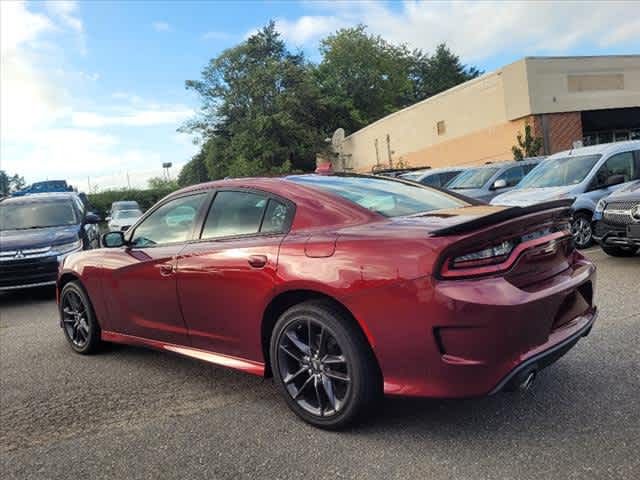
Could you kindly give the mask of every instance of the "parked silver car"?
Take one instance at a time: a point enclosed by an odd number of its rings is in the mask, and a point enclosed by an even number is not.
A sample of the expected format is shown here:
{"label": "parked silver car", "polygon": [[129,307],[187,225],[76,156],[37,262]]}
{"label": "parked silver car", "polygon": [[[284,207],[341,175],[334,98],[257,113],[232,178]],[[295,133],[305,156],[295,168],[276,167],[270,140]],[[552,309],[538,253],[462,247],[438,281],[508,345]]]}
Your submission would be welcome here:
{"label": "parked silver car", "polygon": [[497,205],[524,206],[551,200],[574,198],[572,230],[577,248],[585,248],[593,242],[591,220],[598,201],[629,182],[640,178],[640,141],[627,141],[623,142],[597,145],[556,153],[548,158],[536,168],[512,191],[495,197],[490,203]]}
{"label": "parked silver car", "polygon": [[453,167],[449,168],[432,168],[407,172],[400,175],[397,177],[407,180],[411,180],[427,186],[442,188],[463,172],[466,169],[462,167]]}
{"label": "parked silver car", "polygon": [[493,163],[485,165],[481,167],[471,168],[463,172],[447,184],[445,188],[465,196],[488,202],[493,198],[501,193],[512,189],[543,159],[541,157],[518,161]]}

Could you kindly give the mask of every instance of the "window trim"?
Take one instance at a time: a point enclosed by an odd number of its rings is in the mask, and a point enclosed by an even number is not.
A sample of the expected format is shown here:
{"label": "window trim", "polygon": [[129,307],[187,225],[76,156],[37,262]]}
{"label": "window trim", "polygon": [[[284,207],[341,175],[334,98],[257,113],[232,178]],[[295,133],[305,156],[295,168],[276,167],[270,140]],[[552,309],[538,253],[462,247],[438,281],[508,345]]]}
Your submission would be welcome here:
{"label": "window trim", "polygon": [[[202,215],[203,209],[210,200],[213,192],[206,190],[196,190],[177,195],[168,197],[160,201],[146,212],[137,222],[128,229],[126,239],[127,247],[132,250],[162,247],[177,245],[185,245],[193,241],[196,228],[203,219]],[[174,242],[158,243],[153,245],[139,246],[133,244],[133,238],[138,227],[149,217],[156,211],[170,202],[196,195],[204,195],[203,203],[199,208],[194,219],[194,224],[186,239],[182,241]]]}
{"label": "window trim", "polygon": [[[208,206],[202,218],[197,235],[195,235],[191,243],[218,242],[223,242],[251,238],[272,237],[286,235],[290,232],[295,217],[297,206],[293,201],[274,193],[256,188],[250,187],[237,187],[221,187],[214,189]],[[267,204],[264,209],[260,222],[259,229],[261,229],[269,203],[272,199],[284,204],[290,209],[290,213],[283,227],[283,230],[279,232],[263,232],[259,231],[254,233],[241,234],[210,238],[202,238],[206,221],[216,198],[219,192],[227,192],[250,193],[264,196],[267,200]]]}

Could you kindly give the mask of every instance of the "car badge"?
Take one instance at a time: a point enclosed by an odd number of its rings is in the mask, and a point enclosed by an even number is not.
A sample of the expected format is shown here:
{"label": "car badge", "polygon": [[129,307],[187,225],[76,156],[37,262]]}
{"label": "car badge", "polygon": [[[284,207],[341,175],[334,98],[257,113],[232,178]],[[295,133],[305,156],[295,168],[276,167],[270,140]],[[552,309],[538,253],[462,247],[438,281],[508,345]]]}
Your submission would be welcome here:
{"label": "car badge", "polygon": [[631,217],[636,221],[640,221],[640,204],[638,204],[631,209],[630,212]]}
{"label": "car badge", "polygon": [[14,256],[15,259],[20,259],[25,257],[24,252],[23,254],[22,250],[18,250]]}

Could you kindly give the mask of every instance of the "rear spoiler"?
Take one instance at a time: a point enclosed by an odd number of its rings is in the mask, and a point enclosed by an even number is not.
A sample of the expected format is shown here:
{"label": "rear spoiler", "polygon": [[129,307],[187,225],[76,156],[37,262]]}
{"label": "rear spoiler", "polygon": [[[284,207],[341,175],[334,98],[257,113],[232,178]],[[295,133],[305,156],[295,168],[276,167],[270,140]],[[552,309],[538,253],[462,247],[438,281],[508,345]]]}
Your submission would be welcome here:
{"label": "rear spoiler", "polygon": [[443,236],[461,234],[493,225],[519,217],[547,210],[563,209],[568,211],[573,203],[575,199],[563,199],[540,203],[525,207],[510,207],[492,214],[477,218],[458,224],[433,231],[431,236]]}

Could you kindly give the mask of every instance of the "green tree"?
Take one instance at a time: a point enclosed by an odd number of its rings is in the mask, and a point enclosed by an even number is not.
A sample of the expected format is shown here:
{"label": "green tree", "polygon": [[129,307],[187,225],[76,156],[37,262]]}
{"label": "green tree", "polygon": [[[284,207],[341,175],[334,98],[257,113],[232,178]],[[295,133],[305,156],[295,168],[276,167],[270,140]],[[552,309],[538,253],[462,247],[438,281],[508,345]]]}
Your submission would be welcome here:
{"label": "green tree", "polygon": [[312,67],[305,59],[303,53],[289,53],[273,22],[238,45],[225,51],[219,56],[211,60],[202,72],[201,80],[188,80],[185,87],[198,93],[202,101],[200,115],[185,126],[186,130],[199,133],[206,139],[203,150],[208,171],[212,179],[229,175],[251,175],[281,172],[284,168],[308,170],[313,168],[316,152],[324,147],[323,139],[327,133],[321,128],[323,115],[319,92],[312,75]]}
{"label": "green tree", "polygon": [[341,126],[351,133],[411,103],[414,97],[413,83],[409,73],[414,62],[412,54],[405,46],[394,46],[379,36],[368,34],[364,25],[341,29],[321,41],[320,50],[323,59],[317,67],[316,78],[329,111],[330,131]]}
{"label": "green tree", "polygon": [[25,187],[26,183],[23,177],[17,174],[10,176],[3,170],[0,170],[0,195],[4,196],[8,195],[12,192],[19,190]]}
{"label": "green tree", "polygon": [[169,179],[162,177],[153,177],[148,180],[147,183],[150,189],[155,190],[167,190],[171,191],[179,189],[178,181],[173,179]]}
{"label": "green tree", "polygon": [[209,178],[206,162],[206,155],[207,153],[205,149],[201,149],[188,163],[184,165],[179,174],[177,179],[179,187],[182,187],[207,181]]}
{"label": "green tree", "polygon": [[520,132],[518,133],[516,138],[517,144],[512,147],[512,151],[514,160],[519,161],[523,160],[525,158],[538,156],[542,150],[543,142],[542,138],[533,135],[531,126],[527,123],[524,128],[524,135]]}
{"label": "green tree", "polygon": [[413,55],[414,61],[411,71],[411,77],[414,83],[414,89],[415,101],[423,100],[471,79],[475,78],[481,74],[481,71],[474,67],[462,64],[458,56],[449,50],[450,49],[443,43],[437,46],[434,54],[430,56],[419,50],[415,51]]}

